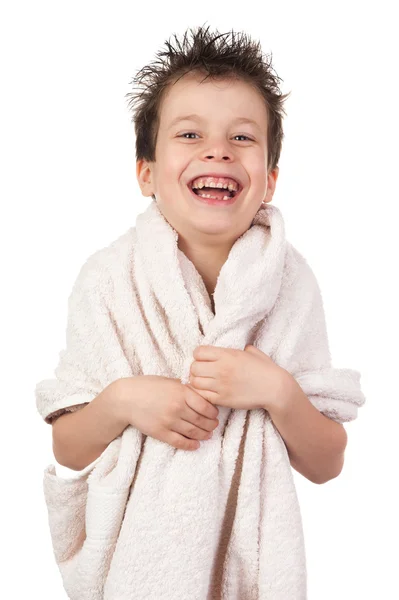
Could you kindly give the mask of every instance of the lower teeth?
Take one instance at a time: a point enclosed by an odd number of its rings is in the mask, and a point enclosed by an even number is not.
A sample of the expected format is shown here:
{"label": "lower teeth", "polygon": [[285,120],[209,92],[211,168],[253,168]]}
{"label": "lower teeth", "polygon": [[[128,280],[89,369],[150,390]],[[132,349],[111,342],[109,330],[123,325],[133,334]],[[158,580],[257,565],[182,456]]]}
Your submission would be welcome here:
{"label": "lower teeth", "polygon": [[223,198],[219,198],[214,196],[209,195],[197,194],[201,197],[205,198],[209,198],[221,200],[226,200],[230,199],[230,196],[224,196]]}
{"label": "lower teeth", "polygon": [[203,194],[199,193],[195,195],[197,195],[204,198],[210,198],[220,200],[227,200],[231,198],[233,196],[225,196],[222,198],[217,197],[207,194]]}

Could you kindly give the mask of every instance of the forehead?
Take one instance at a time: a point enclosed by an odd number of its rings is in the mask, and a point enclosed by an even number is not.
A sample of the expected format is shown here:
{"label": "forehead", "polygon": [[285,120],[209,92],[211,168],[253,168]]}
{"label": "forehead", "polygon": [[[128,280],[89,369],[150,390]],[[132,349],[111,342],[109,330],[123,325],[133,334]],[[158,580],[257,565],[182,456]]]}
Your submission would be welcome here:
{"label": "forehead", "polygon": [[182,77],[174,83],[169,85],[160,107],[160,124],[162,128],[169,128],[179,124],[183,117],[189,117],[189,121],[208,122],[229,122],[233,120],[253,126],[265,130],[267,126],[267,112],[265,102],[260,92],[247,82],[237,78],[214,78],[208,77],[205,81],[203,75],[189,73]]}

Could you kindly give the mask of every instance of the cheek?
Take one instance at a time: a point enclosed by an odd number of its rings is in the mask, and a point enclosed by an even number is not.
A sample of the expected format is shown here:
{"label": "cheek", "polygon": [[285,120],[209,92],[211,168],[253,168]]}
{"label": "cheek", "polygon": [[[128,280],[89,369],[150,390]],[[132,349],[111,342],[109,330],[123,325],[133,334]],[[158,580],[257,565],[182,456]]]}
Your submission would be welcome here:
{"label": "cheek", "polygon": [[265,165],[261,165],[258,169],[254,170],[252,177],[252,183],[255,184],[260,191],[266,191],[268,186],[268,180],[267,171]]}
{"label": "cheek", "polygon": [[251,180],[251,185],[255,185],[260,188],[264,187],[266,189],[268,177],[267,174],[267,154],[265,154],[260,150],[259,150],[245,156],[245,166],[247,170],[249,176]]}
{"label": "cheek", "polygon": [[189,145],[179,144],[172,141],[171,143],[165,144],[159,154],[159,159],[163,162],[165,166],[164,170],[166,174],[171,171],[176,172],[185,168],[190,162],[193,152]]}

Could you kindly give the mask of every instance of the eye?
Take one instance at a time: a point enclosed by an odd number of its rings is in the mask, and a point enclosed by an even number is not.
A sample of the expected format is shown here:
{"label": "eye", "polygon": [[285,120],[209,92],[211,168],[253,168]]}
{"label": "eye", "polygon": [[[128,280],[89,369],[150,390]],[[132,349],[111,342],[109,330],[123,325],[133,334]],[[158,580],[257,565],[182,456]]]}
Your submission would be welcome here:
{"label": "eye", "polygon": [[[182,134],[176,137],[183,137],[189,135],[199,135],[194,132],[186,132]],[[239,134],[233,137],[243,137],[250,141],[254,141],[254,140],[245,135],[241,134]],[[185,138],[188,139],[190,138]]]}
{"label": "eye", "polygon": [[179,137],[184,137],[184,136],[193,134],[194,135],[199,135],[193,132],[187,132],[185,133],[184,133],[178,136]]}
{"label": "eye", "polygon": [[247,140],[253,141],[252,139],[247,136],[243,134],[239,134],[233,137],[243,137],[247,138]]}

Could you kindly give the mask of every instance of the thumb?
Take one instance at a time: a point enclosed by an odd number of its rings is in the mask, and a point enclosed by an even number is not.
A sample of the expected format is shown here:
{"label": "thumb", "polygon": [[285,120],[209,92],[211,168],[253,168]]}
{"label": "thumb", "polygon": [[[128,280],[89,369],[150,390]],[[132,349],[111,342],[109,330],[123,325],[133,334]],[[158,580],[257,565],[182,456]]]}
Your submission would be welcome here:
{"label": "thumb", "polygon": [[250,344],[247,344],[245,347],[244,351],[248,351],[258,355],[267,356],[266,354],[254,346]]}
{"label": "thumb", "polygon": [[244,351],[249,351],[253,350],[257,351],[257,350],[253,345],[249,344],[247,344],[244,349]]}

